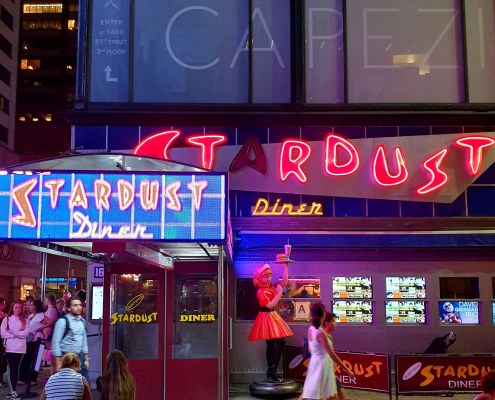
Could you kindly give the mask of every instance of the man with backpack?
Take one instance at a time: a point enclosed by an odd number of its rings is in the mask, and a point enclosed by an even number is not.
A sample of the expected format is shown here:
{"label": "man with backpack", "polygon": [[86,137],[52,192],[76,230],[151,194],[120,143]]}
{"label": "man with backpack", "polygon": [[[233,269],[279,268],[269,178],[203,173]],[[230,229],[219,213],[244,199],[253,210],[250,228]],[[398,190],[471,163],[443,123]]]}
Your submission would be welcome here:
{"label": "man with backpack", "polygon": [[77,297],[69,297],[66,302],[66,308],[67,314],[57,319],[54,326],[52,338],[52,347],[51,352],[54,357],[56,364],[56,372],[60,371],[62,356],[68,352],[79,354],[81,361],[81,374],[88,379],[89,362],[86,329],[86,322],[82,316],[82,301]]}

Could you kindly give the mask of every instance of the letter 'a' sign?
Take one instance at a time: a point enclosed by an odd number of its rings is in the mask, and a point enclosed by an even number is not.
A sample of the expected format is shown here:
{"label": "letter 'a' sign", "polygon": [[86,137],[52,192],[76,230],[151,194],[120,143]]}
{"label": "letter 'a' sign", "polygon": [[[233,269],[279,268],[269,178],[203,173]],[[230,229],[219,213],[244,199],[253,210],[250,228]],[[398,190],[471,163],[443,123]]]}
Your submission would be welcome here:
{"label": "letter 'a' sign", "polygon": [[226,175],[221,173],[138,173],[32,172],[0,173],[0,239],[29,240],[105,240],[110,239],[130,241],[205,241],[222,244],[226,239],[227,199]]}

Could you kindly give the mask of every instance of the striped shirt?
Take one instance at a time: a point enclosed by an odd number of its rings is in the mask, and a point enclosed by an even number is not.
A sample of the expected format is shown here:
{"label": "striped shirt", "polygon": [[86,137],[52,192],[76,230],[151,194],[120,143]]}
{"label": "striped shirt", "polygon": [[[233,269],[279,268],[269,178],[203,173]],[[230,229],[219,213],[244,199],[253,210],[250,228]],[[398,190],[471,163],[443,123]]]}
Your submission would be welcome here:
{"label": "striped shirt", "polygon": [[82,375],[69,368],[63,368],[58,372],[50,377],[45,387],[46,400],[80,400],[83,398],[84,390]]}

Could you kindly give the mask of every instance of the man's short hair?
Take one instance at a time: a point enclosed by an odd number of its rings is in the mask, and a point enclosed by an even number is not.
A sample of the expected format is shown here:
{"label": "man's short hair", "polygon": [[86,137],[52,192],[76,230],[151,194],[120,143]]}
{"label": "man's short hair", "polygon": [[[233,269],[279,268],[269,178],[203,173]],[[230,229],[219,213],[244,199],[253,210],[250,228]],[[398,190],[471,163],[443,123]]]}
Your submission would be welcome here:
{"label": "man's short hair", "polygon": [[69,309],[71,305],[72,301],[76,300],[81,302],[81,304],[83,303],[81,299],[79,297],[75,296],[73,297],[71,297],[67,299],[65,305],[67,310],[68,309]]}

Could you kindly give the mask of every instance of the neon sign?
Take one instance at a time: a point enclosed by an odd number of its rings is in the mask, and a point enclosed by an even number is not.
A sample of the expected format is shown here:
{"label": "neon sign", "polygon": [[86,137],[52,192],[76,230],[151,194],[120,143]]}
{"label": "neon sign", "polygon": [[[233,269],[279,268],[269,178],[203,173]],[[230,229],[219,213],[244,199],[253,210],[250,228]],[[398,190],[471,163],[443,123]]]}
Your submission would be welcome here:
{"label": "neon sign", "polygon": [[165,173],[161,174],[117,173],[86,173],[22,172],[0,174],[0,239],[14,239],[87,240],[96,239],[181,241],[194,240],[224,241],[226,236],[226,208],[227,194],[225,174],[211,173]]}
{"label": "neon sign", "polygon": [[263,198],[259,198],[256,203],[252,212],[253,216],[300,216],[319,215],[323,215],[322,203],[312,202],[310,206],[306,203],[302,203],[296,206],[291,203],[284,203],[280,204],[281,198],[277,199],[271,207],[269,201]]}
{"label": "neon sign", "polygon": [[[328,134],[324,140],[311,142],[293,138],[289,138],[280,143],[262,145],[255,139],[251,138],[242,146],[225,146],[226,139],[221,135],[209,134],[186,137],[186,143],[200,148],[199,165],[230,172],[230,189],[235,190],[351,197],[392,199],[441,202],[452,202],[477,177],[495,161],[494,147],[495,141],[495,132],[486,132],[482,134],[456,134],[424,136],[391,137],[348,140],[334,133]],[[165,131],[146,139],[134,149],[135,154],[156,156],[171,149],[174,160],[191,163],[191,153],[188,148],[171,148],[178,136],[177,131]]]}

